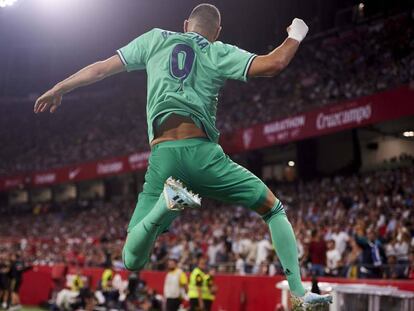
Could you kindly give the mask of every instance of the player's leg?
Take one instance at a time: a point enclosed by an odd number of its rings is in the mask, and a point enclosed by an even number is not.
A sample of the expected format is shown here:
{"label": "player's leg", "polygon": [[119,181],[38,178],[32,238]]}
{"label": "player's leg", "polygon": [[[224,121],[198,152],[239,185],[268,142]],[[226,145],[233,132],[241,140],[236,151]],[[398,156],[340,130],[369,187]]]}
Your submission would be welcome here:
{"label": "player's leg", "polygon": [[136,271],[142,269],[148,261],[150,256],[150,253],[157,238],[161,232],[162,223],[165,221],[165,217],[176,217],[178,213],[177,211],[168,211],[166,206],[165,199],[161,193],[156,202],[152,207],[152,208],[147,215],[130,229],[123,249],[123,259],[125,267],[129,270]]}
{"label": "player's leg", "polygon": [[300,297],[305,294],[305,290],[302,284],[299,265],[297,245],[293,229],[288,219],[285,211],[282,202],[276,198],[274,194],[268,189],[267,190],[266,198],[255,210],[262,218],[268,226],[271,234],[273,245],[279,258],[281,264],[285,275],[289,284],[289,288],[294,295]]}
{"label": "player's leg", "polygon": [[128,228],[128,235],[123,250],[123,259],[125,267],[130,270],[139,270],[143,268],[148,261],[152,249],[156,239],[159,235],[169,227],[172,222],[180,213],[180,208],[184,206],[193,206],[199,204],[199,198],[172,179],[167,179],[171,176],[177,179],[186,180],[180,169],[179,152],[170,147],[171,144],[178,145],[170,142],[168,143],[162,143],[154,147],[149,162],[149,166],[145,178],[144,188],[138,199],[137,205]]}
{"label": "player's leg", "polygon": [[280,261],[283,267],[291,291],[295,296],[302,297],[306,294],[301,281],[299,261],[296,241],[292,227],[287,218],[283,205],[259,178],[246,169],[232,161],[223,151],[219,145],[211,143],[207,143],[199,148],[197,158],[204,161],[198,161],[196,166],[193,167],[192,171],[196,172],[192,177],[192,186],[194,190],[204,197],[210,197],[218,200],[240,204],[259,213],[267,224],[271,233],[273,244]]}
{"label": "player's leg", "polygon": [[170,224],[172,220],[176,218],[183,209],[187,207],[200,207],[200,199],[197,195],[186,189],[182,183],[170,176],[164,183],[163,192],[153,208],[139,223],[132,228],[128,235],[123,251],[123,255],[125,267],[130,270],[141,270],[147,262],[156,239],[161,232],[163,227]]}
{"label": "player's leg", "polygon": [[261,215],[263,220],[268,224],[271,233],[273,244],[282,266],[289,285],[289,287],[293,295],[298,298],[296,303],[299,305],[326,303],[331,303],[333,298],[329,295],[318,295],[310,292],[306,292],[302,284],[300,273],[300,267],[298,257],[297,245],[293,229],[286,215],[283,205],[270,190],[267,190],[266,198],[255,210]]}
{"label": "player's leg", "polygon": [[264,184],[260,179],[246,169],[231,160],[223,151],[219,145],[212,143],[207,143],[199,148],[199,154],[197,158],[205,160],[199,161],[192,171],[196,172],[197,176],[193,176],[194,184],[192,184],[195,191],[199,192],[204,197],[210,197],[222,201],[240,204],[253,210],[259,213],[268,225],[272,236],[273,244],[286,274],[292,293],[298,296],[303,296],[305,292],[301,282],[297,248],[296,242],[292,228],[287,218],[282,204]]}
{"label": "player's leg", "polygon": [[[152,151],[149,160],[149,165],[145,177],[145,181],[143,186],[143,190],[138,197],[138,201],[128,226],[128,235],[122,253],[124,264],[127,269],[135,271],[139,270],[147,263],[155,240],[162,231],[164,227],[158,226],[156,222],[152,224],[154,218],[157,218],[157,210],[163,207],[164,202],[161,195],[163,191],[164,183],[171,173],[171,168],[162,164],[161,158],[169,156],[163,152],[159,152],[157,145]],[[170,222],[177,216],[175,213],[170,213]]]}

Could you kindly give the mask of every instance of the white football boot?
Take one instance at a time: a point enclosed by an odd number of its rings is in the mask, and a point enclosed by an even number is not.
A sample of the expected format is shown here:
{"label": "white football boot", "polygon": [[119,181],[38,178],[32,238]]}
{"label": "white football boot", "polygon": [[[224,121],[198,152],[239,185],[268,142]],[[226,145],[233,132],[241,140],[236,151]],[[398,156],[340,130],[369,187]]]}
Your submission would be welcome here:
{"label": "white football boot", "polygon": [[201,206],[201,199],[198,194],[196,194],[186,188],[180,181],[173,178],[174,177],[169,177],[164,184],[164,191],[163,191],[167,206],[168,209],[176,211],[180,211],[186,208],[196,208]]}
{"label": "white football boot", "polygon": [[322,295],[316,294],[309,291],[302,297],[292,297],[292,310],[295,311],[312,311],[320,309],[325,310],[323,307],[328,305],[332,303],[333,302],[333,298],[330,294]]}

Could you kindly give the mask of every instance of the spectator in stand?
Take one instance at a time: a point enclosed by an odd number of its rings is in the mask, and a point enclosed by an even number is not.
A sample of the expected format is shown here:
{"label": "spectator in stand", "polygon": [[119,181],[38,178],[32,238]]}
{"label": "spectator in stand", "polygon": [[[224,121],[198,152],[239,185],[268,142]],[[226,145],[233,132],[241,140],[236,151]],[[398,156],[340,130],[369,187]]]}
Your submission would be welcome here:
{"label": "spectator in stand", "polygon": [[342,259],[341,254],[336,246],[335,240],[328,240],[327,243],[326,262],[327,262],[326,269],[326,273],[331,276],[340,276],[341,260]]}
{"label": "spectator in stand", "polygon": [[9,285],[9,277],[8,279],[9,265],[8,254],[4,249],[0,249],[0,303],[2,308],[5,309],[7,308],[8,291]]}
{"label": "spectator in stand", "polygon": [[334,225],[332,233],[329,235],[328,239],[332,239],[334,242],[335,248],[339,253],[342,256],[346,248],[349,237],[347,233],[343,230],[339,224],[335,224],[337,225]]}
{"label": "spectator in stand", "polygon": [[362,261],[360,269],[360,276],[364,278],[381,278],[382,275],[381,270],[382,265],[386,263],[385,254],[381,241],[377,237],[376,233],[373,229],[369,229],[366,236],[356,235],[355,240],[362,249]]}
{"label": "spectator in stand", "polygon": [[245,267],[245,262],[241,254],[240,253],[236,253],[235,264],[235,273],[240,275],[244,275],[246,274]]}
{"label": "spectator in stand", "polygon": [[407,275],[410,280],[414,280],[414,252],[413,250],[410,254],[410,263],[409,268],[407,274]]}
{"label": "spectator in stand", "polygon": [[359,276],[359,268],[361,264],[362,260],[362,250],[353,238],[349,242],[350,245],[349,250],[344,259],[344,262],[343,277],[354,278],[360,277]]}
{"label": "spectator in stand", "polygon": [[210,241],[207,252],[209,260],[208,263],[211,267],[212,266],[216,265],[217,257],[220,251],[223,252],[223,247],[222,243],[219,243],[219,239],[217,237],[213,237]]}
{"label": "spectator in stand", "polygon": [[400,233],[400,234],[397,235],[397,241],[395,245],[396,257],[397,262],[398,266],[398,277],[403,278],[405,274],[406,276],[408,265],[409,267],[409,255],[411,238],[409,233],[405,230],[403,230],[407,228],[403,228]]}
{"label": "spectator in stand", "polygon": [[384,269],[383,272],[383,278],[390,279],[397,279],[399,275],[398,267],[396,257],[395,255],[391,255],[387,257],[387,264]]}
{"label": "spectator in stand", "polygon": [[[269,237],[267,233],[257,244],[257,248],[256,263],[255,262],[256,267],[260,266],[263,262],[267,262],[271,252],[273,252],[273,247],[270,241],[269,242]],[[268,265],[269,264],[265,265],[268,266]]]}
{"label": "spectator in stand", "polygon": [[323,276],[325,273],[326,262],[326,258],[327,250],[326,243],[323,238],[323,234],[319,229],[314,229],[312,233],[312,237],[308,247],[309,256],[311,265],[311,271],[312,275],[317,276]]}

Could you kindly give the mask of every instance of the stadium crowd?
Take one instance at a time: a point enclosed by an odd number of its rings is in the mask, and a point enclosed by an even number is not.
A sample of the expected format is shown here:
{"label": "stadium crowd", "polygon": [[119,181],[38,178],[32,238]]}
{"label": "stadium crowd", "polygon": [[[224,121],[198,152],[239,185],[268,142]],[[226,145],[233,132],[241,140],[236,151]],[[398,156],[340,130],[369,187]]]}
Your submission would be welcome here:
{"label": "stadium crowd", "polygon": [[[414,278],[414,224],[413,220],[414,192],[414,171],[412,167],[380,171],[344,177],[338,176],[304,183],[270,184],[285,205],[298,239],[299,253],[303,274],[325,275],[370,278]],[[0,226],[1,252],[17,250],[29,265],[63,263],[74,266],[94,266],[122,268],[121,251],[128,219],[135,205],[133,199],[108,202],[97,201],[28,207],[16,217],[16,208],[1,211],[4,225]],[[148,268],[164,270],[169,257],[179,258],[179,266],[188,272],[193,268],[199,255],[207,256],[209,265],[221,272],[268,275],[280,274],[282,270],[272,247],[267,227],[255,213],[238,206],[226,207],[206,200],[202,209],[185,211],[172,225],[169,233],[161,235],[156,243]]]}
{"label": "stadium crowd", "polygon": [[[289,68],[273,79],[255,79],[246,84],[229,82],[221,95],[218,110],[217,127],[226,132],[257,123],[267,121],[338,101],[351,99],[407,84],[414,80],[414,29],[413,16],[408,13],[365,23],[350,30],[343,30],[305,42]],[[145,79],[139,74],[134,76],[122,75],[100,84],[94,89],[86,89],[67,96],[59,112],[53,115],[33,115],[32,108],[36,93],[25,99],[0,98],[0,134],[3,148],[0,149],[0,174],[8,174],[25,171],[46,169],[63,165],[125,154],[148,149],[148,143],[146,138],[145,103]]]}

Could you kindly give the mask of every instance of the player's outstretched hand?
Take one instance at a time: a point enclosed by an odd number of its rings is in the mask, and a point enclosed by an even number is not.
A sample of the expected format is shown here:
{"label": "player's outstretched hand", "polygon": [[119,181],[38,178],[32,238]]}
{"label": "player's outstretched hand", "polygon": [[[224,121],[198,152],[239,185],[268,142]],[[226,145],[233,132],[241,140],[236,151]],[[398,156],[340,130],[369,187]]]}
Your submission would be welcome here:
{"label": "player's outstretched hand", "polygon": [[47,111],[45,110],[50,109],[50,113],[54,113],[60,105],[62,100],[62,94],[54,89],[52,87],[52,89],[48,91],[38,98],[34,106],[34,112],[37,113]]}
{"label": "player's outstretched hand", "polygon": [[298,41],[301,42],[306,36],[308,32],[309,28],[306,24],[302,19],[295,18],[292,22],[292,24],[287,28],[288,36],[288,37]]}

